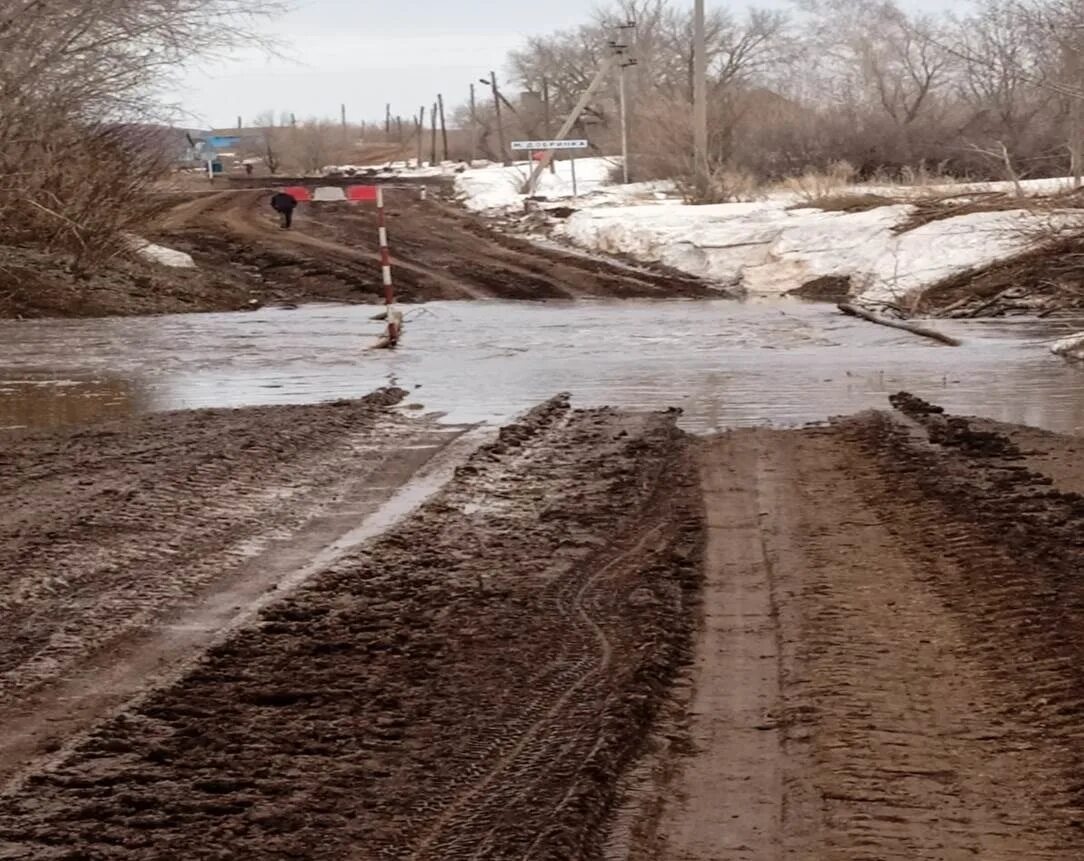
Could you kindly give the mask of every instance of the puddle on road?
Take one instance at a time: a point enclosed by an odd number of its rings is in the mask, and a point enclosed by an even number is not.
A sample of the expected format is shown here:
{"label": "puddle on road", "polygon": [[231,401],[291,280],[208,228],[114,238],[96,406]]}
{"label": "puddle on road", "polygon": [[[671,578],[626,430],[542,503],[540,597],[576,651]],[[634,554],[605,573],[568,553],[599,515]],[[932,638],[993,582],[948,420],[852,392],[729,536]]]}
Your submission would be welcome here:
{"label": "puddle on road", "polygon": [[768,423],[789,426],[887,404],[887,395],[904,388],[954,411],[1084,434],[1084,373],[1048,353],[1051,340],[1084,324],[1029,321],[936,321],[935,326],[966,341],[958,350],[841,316],[832,307],[789,301],[755,303],[673,301],[548,304],[494,302],[436,303],[409,309],[404,347],[396,353],[366,350],[380,331],[371,307],[307,306],[298,310],[97,320],[0,322],[0,426],[50,427],[119,417],[149,410],[307,402],[356,397],[392,381],[412,391],[409,402],[447,413],[450,421],[499,423],[561,390],[572,391],[576,404],[646,408],[683,407],[683,426],[697,432]]}
{"label": "puddle on road", "polygon": [[125,418],[146,409],[138,387],[134,382],[122,379],[31,379],[3,378],[11,375],[0,374],[0,430],[43,429],[66,425],[81,425],[101,420]]}

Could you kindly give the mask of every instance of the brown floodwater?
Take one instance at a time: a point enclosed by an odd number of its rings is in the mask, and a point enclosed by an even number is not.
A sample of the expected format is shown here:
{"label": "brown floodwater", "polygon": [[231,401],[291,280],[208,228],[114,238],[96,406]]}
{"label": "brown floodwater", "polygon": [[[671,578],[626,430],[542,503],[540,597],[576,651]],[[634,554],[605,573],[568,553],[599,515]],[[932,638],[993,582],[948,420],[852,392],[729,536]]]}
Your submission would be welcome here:
{"label": "brown floodwater", "polygon": [[793,426],[887,404],[887,395],[903,388],[955,411],[1068,432],[1084,433],[1084,372],[1049,354],[1049,343],[1059,335],[1084,328],[1084,321],[936,321],[933,325],[964,340],[964,347],[955,348],[841,316],[832,306],[788,302],[636,302],[571,303],[449,302],[410,308],[402,348],[395,352],[369,350],[381,326],[369,320],[373,308],[319,305],[243,313],[86,320],[0,322],[0,427],[12,429],[73,425],[160,410],[308,402],[359,396],[389,382],[412,390],[411,406],[446,413],[451,421],[498,423],[557,392],[571,391],[577,404],[649,408],[682,407],[684,426],[698,433],[758,424]]}

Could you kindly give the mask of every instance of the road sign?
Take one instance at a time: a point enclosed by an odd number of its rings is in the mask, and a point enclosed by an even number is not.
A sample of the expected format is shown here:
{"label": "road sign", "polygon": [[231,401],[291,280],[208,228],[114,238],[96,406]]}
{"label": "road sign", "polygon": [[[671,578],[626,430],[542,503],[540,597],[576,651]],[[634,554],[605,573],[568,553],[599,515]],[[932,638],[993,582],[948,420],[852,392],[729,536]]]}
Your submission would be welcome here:
{"label": "road sign", "polygon": [[538,140],[536,141],[513,141],[511,144],[511,150],[529,151],[546,150],[570,150],[585,149],[589,148],[589,142],[586,140]]}

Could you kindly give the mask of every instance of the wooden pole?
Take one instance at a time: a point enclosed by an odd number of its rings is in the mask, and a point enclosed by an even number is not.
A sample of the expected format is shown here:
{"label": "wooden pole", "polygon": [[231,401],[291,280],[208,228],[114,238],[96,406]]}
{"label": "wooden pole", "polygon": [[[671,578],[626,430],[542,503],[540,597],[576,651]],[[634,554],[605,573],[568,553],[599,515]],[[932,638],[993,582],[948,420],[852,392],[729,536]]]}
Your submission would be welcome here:
{"label": "wooden pole", "polygon": [[476,88],[473,82],[470,86],[470,117],[471,121],[470,138],[470,161],[472,166],[477,154],[478,134],[477,108],[476,101]]}
{"label": "wooden pole", "polygon": [[442,140],[443,161],[447,161],[449,156],[448,138],[445,113],[443,94],[438,94],[438,103],[440,115],[440,125]]}
{"label": "wooden pole", "polygon": [[419,113],[417,123],[417,167],[420,168],[422,166],[424,150],[425,107],[421,106]]}
{"label": "wooden pole", "polygon": [[707,94],[707,66],[705,20],[705,0],[695,0],[694,19],[694,152],[696,172],[703,183],[707,183],[708,161]]}
{"label": "wooden pole", "polygon": [[389,102],[386,106],[385,123],[385,133],[386,137],[390,138],[391,132],[392,120],[391,105]]}
{"label": "wooden pole", "polygon": [[431,134],[430,165],[434,167],[437,163],[437,115],[438,105],[434,103],[431,114],[430,124],[431,126]]}
{"label": "wooden pole", "polygon": [[495,105],[501,161],[506,165],[510,164],[510,160],[507,148],[503,124],[503,120],[500,95],[495,72],[491,70],[490,81]]}
{"label": "wooden pole", "polygon": [[[542,81],[542,91],[544,114],[544,131],[547,139],[551,139],[552,133],[552,114],[550,96],[549,82],[548,77],[543,76]],[[550,169],[552,174],[556,174],[556,166],[555,161],[551,159],[550,164]]]}

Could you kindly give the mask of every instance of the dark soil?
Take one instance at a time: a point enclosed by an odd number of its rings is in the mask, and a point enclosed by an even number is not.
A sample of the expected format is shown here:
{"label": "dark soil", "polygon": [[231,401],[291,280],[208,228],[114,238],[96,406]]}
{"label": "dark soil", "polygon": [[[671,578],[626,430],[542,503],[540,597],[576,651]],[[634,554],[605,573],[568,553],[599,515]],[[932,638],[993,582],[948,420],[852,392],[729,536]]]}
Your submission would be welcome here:
{"label": "dark soil", "polygon": [[274,858],[599,859],[616,778],[638,753],[659,702],[688,652],[703,529],[693,452],[671,415],[628,415],[609,410],[575,411],[558,398],[509,428],[460,467],[453,482],[408,522],[264,612],[259,622],[216,647],[181,680],[103,725],[58,764],[0,802],[0,857],[46,859]]}
{"label": "dark soil", "polygon": [[[266,305],[311,302],[377,303],[383,301],[375,211],[368,205],[302,204],[291,231],[280,230],[268,205],[269,191],[242,188],[230,191],[170,194],[173,205],[148,238],[192,255],[198,266],[196,271],[173,269],[136,260],[122,260],[87,277],[75,275],[62,259],[47,258],[31,250],[10,250],[0,273],[0,317],[93,316],[244,310]],[[715,297],[721,293],[695,278],[662,268],[624,266],[548,249],[492,231],[482,220],[447,203],[436,188],[424,202],[416,189],[398,187],[387,190],[397,300],[408,303],[440,299],[496,298],[538,300],[583,297]],[[345,177],[325,184],[350,183]]]}
{"label": "dark soil", "polygon": [[921,314],[957,317],[991,317],[1018,314],[1037,314],[1072,313],[1084,310],[1084,238],[1069,238],[976,271],[968,272],[946,280],[924,292],[916,311]]}
{"label": "dark soil", "polygon": [[793,290],[786,294],[809,301],[837,303],[849,299],[852,283],[850,276],[824,276],[810,281]]}

